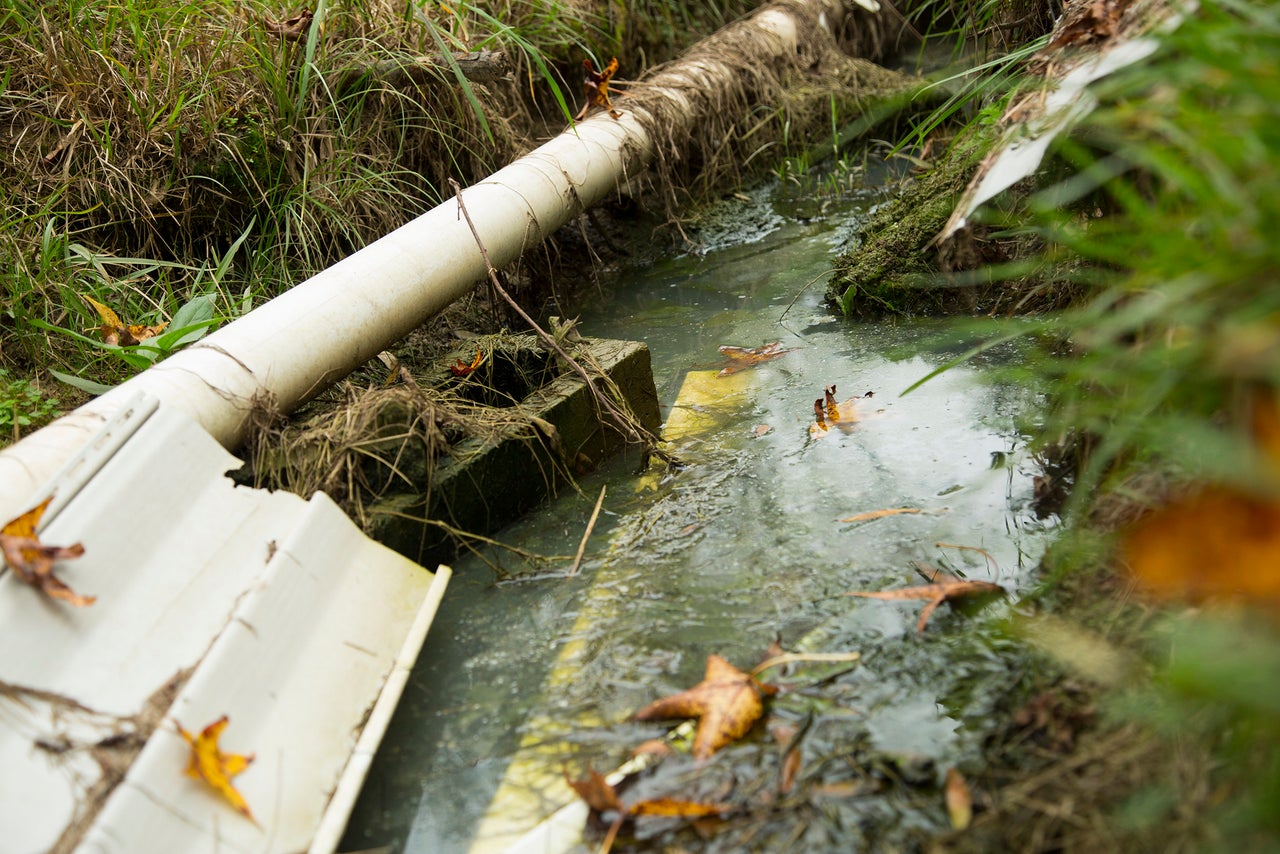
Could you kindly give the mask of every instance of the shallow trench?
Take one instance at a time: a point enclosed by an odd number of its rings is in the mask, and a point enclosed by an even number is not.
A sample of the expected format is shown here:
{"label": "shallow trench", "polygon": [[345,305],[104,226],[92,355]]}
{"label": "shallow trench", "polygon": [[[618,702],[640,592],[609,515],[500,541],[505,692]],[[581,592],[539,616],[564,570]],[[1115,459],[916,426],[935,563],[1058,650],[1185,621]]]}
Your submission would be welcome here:
{"label": "shallow trench", "polygon": [[[940,786],[947,768],[975,771],[1000,698],[1018,679],[1026,661],[1001,626],[1030,577],[1054,520],[1038,519],[1032,507],[1032,471],[1016,421],[1034,410],[1036,399],[982,376],[991,365],[1020,358],[1016,349],[995,350],[904,395],[902,391],[967,346],[945,321],[848,324],[820,303],[830,258],[881,195],[874,188],[815,198],[774,185],[725,203],[690,232],[703,251],[670,258],[634,260],[605,283],[602,299],[581,318],[585,334],[646,341],[674,448],[688,468],[637,474],[631,461],[609,467],[496,537],[526,554],[494,549],[462,558],[339,850],[497,851],[566,802],[561,774],[617,767],[633,747],[671,727],[627,720],[640,706],[698,682],[711,652],[749,670],[776,639],[786,651],[862,653],[858,665],[799,664],[766,676],[793,688],[772,699],[764,725],[702,767],[676,756],[639,785],[646,793],[735,803],[741,810],[707,837],[669,819],[644,820],[625,830],[613,850],[680,845],[689,850],[846,850],[864,846],[913,847],[948,829]],[[854,599],[843,593],[920,585],[915,562],[1003,585],[1010,596],[979,609],[938,609],[921,635],[915,629],[923,603]],[[813,402],[833,383],[839,400],[859,394],[857,423],[813,434]],[[792,352],[721,379],[719,345],[754,347],[774,341]],[[800,770],[788,792],[777,788],[781,751],[767,729],[781,722],[799,728]],[[578,575],[566,576],[602,486],[607,493]],[[889,507],[923,511],[858,522],[839,519]],[[595,850],[601,835],[590,833],[575,850]]]}

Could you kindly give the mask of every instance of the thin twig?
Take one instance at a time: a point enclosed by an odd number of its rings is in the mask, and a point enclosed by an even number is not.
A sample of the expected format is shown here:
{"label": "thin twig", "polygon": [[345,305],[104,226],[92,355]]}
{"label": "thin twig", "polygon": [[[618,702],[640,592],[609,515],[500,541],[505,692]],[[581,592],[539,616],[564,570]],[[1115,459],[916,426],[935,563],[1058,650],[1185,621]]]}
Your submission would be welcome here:
{"label": "thin twig", "polygon": [[951,548],[976,552],[980,554],[995,567],[995,576],[994,580],[997,584],[1000,580],[1001,570],[999,564],[991,553],[984,549],[979,547],[943,542],[938,542],[934,545],[939,548]]}
{"label": "thin twig", "polygon": [[599,515],[606,492],[606,486],[602,485],[600,493],[577,551],[573,564],[569,573],[569,577],[576,576],[585,551],[587,542],[593,530]]}
{"label": "thin twig", "polygon": [[806,292],[809,287],[828,273],[824,272],[807,281],[804,285],[794,296],[778,319],[779,324],[783,320],[800,297]]}

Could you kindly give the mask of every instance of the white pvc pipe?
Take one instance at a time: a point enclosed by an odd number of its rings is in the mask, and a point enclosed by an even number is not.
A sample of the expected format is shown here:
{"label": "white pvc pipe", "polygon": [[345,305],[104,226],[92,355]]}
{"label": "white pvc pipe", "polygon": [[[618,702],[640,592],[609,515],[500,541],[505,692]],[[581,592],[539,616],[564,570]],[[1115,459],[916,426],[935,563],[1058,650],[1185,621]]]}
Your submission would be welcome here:
{"label": "white pvc pipe", "polygon": [[[470,290],[487,272],[472,234],[453,198],[203,339],[0,452],[0,524],[42,498],[38,491],[106,422],[141,391],[191,416],[222,444],[233,449],[244,437],[253,400],[267,395],[281,411],[290,411],[385,349]],[[495,267],[507,264],[589,206],[607,196],[653,157],[652,143],[624,99],[620,119],[598,113],[462,193],[464,202]],[[664,81],[677,87],[671,96],[685,109],[689,103],[677,89],[693,80],[701,88],[732,82],[741,71],[728,61],[709,60],[705,54],[693,64],[673,64],[646,83],[647,92],[662,91]],[[791,12],[769,8],[733,26],[752,27],[769,34],[769,43],[781,56],[797,50],[798,28]],[[838,0],[812,0],[823,25],[841,8]],[[684,111],[683,124],[689,129],[707,118]]]}
{"label": "white pvc pipe", "polygon": [[[270,394],[274,405],[287,412],[361,365],[469,291],[487,272],[475,241],[453,198],[231,323],[0,452],[0,523],[15,516],[36,499],[35,492],[128,401],[141,391],[191,416],[222,444],[233,448],[241,442],[254,397]],[[639,168],[649,155],[647,139],[630,114],[617,121],[603,114],[588,120],[463,192],[464,203],[495,266],[507,264],[580,211],[615,189],[628,168]]]}

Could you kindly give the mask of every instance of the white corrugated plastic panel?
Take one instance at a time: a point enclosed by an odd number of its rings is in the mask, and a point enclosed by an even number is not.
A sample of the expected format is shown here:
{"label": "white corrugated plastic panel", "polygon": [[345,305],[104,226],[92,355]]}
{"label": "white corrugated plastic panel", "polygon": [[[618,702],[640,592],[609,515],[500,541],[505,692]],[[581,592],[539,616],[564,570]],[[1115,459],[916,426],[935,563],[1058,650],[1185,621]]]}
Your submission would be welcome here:
{"label": "white corrugated plastic panel", "polygon": [[[0,834],[5,852],[261,852],[332,851],[447,583],[448,568],[433,573],[369,539],[322,493],[308,501],[289,493],[237,487],[225,474],[240,463],[187,417],[142,399],[125,408],[30,504],[54,494],[38,536],[48,545],[84,544],[84,557],[56,564],[55,573],[77,592],[98,598],[84,609],[46,598],[7,571],[0,578]],[[230,721],[220,740],[223,751],[256,754],[255,762],[233,780],[257,821],[242,816],[202,781],[185,775],[190,751],[176,725],[195,733],[225,714]]]}

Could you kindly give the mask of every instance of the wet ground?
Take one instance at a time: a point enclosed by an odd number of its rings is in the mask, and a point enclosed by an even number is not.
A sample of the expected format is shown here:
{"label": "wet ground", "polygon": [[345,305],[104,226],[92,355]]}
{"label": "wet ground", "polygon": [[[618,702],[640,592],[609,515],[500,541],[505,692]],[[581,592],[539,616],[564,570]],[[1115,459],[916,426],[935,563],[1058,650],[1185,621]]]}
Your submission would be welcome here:
{"label": "wet ground", "polygon": [[[1018,681],[1023,659],[1000,625],[1027,584],[1050,526],[1031,511],[1032,473],[1017,423],[1037,402],[982,376],[991,364],[1019,358],[1013,349],[989,351],[981,361],[950,370],[904,396],[902,391],[971,345],[943,323],[848,324],[820,305],[829,259],[877,197],[874,192],[796,203],[784,189],[764,188],[689,231],[702,251],[622,269],[582,321],[583,334],[648,342],[673,448],[688,467],[640,474],[620,463],[581,481],[580,488],[497,536],[522,552],[495,549],[456,561],[455,576],[349,827],[342,851],[382,846],[413,852],[501,850],[568,800],[560,773],[617,767],[635,746],[671,727],[627,720],[649,701],[695,684],[713,652],[748,670],[776,640],[786,651],[862,653],[858,665],[798,664],[765,677],[787,685],[751,736],[700,766],[681,756],[668,761],[636,791],[735,804],[737,814],[704,836],[671,819],[645,820],[625,829],[614,850],[678,844],[689,850],[849,850],[870,846],[911,849],[948,827],[939,787],[947,768],[973,768],[1003,692]],[[923,601],[886,602],[843,595],[922,584],[918,565],[1001,584],[1010,595],[981,609],[938,609],[921,635],[915,632]],[[751,348],[777,341],[790,353],[721,379],[720,344]],[[814,431],[813,405],[832,384],[839,402],[856,395],[857,422]],[[607,495],[577,576],[567,574],[602,486]],[[801,757],[793,783],[779,785],[786,744]],[[843,518],[893,507],[922,511],[856,522]],[[596,850],[598,832],[575,850]]]}

